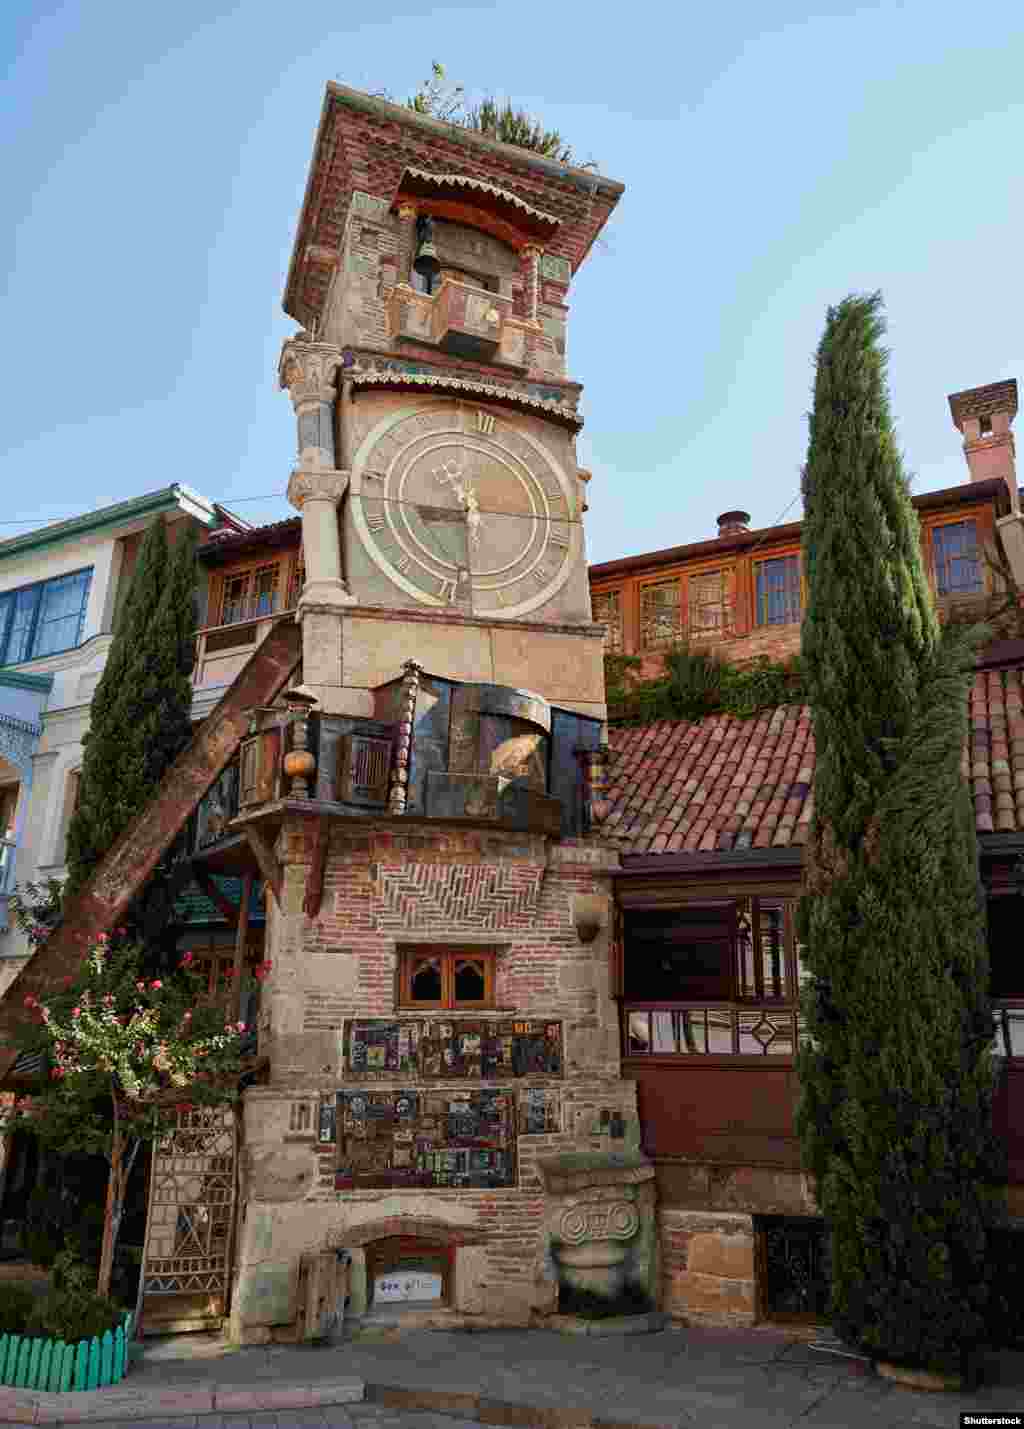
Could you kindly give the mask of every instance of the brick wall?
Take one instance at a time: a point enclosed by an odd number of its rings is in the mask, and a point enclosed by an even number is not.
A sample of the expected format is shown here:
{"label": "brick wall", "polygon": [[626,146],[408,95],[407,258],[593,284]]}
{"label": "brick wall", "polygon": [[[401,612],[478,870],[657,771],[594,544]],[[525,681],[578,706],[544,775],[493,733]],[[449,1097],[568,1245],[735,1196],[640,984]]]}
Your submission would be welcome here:
{"label": "brick wall", "polygon": [[[249,1206],[239,1249],[236,1334],[243,1339],[288,1323],[294,1312],[287,1285],[302,1252],[346,1243],[346,1235],[385,1218],[411,1228],[423,1218],[473,1237],[472,1273],[458,1274],[458,1302],[444,1314],[481,1323],[525,1323],[554,1309],[558,1297],[548,1247],[548,1206],[538,1162],[563,1151],[622,1149],[640,1144],[634,1083],[620,1080],[617,1014],[609,996],[607,928],[592,943],[581,943],[573,918],[576,897],[609,896],[613,856],[583,840],[550,844],[538,836],[455,828],[394,832],[393,826],[334,827],[326,861],[320,915],[311,919],[300,912],[313,835],[299,822],[284,829],[276,847],[285,867],[281,907],[268,910],[268,955],[275,966],[264,987],[260,1047],[271,1056],[269,1084],[246,1093],[243,1195]],[[334,1190],[337,1144],[317,1141],[318,1106],[355,1081],[346,1082],[341,1033],[347,1017],[395,1015],[397,950],[402,942],[497,948],[496,1006],[505,1015],[558,1019],[564,1034],[563,1077],[533,1075],[515,1080],[515,1087],[545,1087],[558,1096],[560,1130],[517,1137],[518,1178],[515,1187]],[[608,1112],[623,1117],[626,1137],[611,1138]],[[393,1085],[415,1086],[418,1079],[403,1072]],[[449,1084],[430,1079],[430,1090],[443,1091]],[[477,1084],[453,1079],[450,1090]]]}

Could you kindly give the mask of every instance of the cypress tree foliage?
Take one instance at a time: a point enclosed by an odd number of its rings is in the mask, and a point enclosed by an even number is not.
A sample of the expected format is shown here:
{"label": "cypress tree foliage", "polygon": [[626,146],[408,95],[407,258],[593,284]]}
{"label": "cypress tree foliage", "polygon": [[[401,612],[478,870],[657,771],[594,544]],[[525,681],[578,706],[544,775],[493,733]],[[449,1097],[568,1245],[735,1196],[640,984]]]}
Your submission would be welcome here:
{"label": "cypress tree foliage", "polygon": [[164,522],[157,520],[147,530],[120,615],[105,668],[92,699],[89,730],[85,737],[78,806],[68,826],[66,898],[77,892],[132,817],[149,801],[163,774],[189,738],[191,650],[195,632],[194,593],[194,538],[185,535],[171,559]]}
{"label": "cypress tree foliage", "polygon": [[886,389],[880,297],[850,297],[830,311],[819,351],[804,485],[804,555],[808,592],[802,650],[816,739],[815,808],[798,926],[811,976],[804,1007],[809,1043],[800,1048],[798,1130],[832,1240],[832,1314],[839,1335],[878,1358],[950,1372],[962,1371],[986,1337],[986,1235],[994,1217],[998,1156],[991,1130],[991,1016],[987,1003],[987,958],[973,813],[959,763],[966,734],[969,672],[981,628],[938,627],[921,560],[917,521],[893,432]]}

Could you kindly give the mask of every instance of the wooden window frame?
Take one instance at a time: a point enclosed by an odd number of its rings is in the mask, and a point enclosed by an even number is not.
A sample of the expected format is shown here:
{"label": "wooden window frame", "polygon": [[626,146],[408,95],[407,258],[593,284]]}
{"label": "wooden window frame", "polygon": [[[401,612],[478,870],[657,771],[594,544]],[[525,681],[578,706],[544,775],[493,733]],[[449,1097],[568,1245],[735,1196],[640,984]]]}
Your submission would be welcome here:
{"label": "wooden window frame", "polygon": [[[495,992],[496,950],[468,945],[451,947],[446,945],[418,944],[399,947],[396,1007],[408,1011],[466,1011],[495,1010]],[[437,1002],[412,998],[412,979],[416,962],[423,957],[439,957],[441,962],[442,996]],[[484,996],[482,1000],[455,999],[455,964],[458,959],[468,957],[482,960],[484,965]]]}
{"label": "wooden window frame", "polygon": [[602,620],[595,614],[594,623],[606,625],[608,633],[605,638],[605,653],[618,655],[625,653],[625,589],[619,585],[613,587],[592,589],[591,594],[592,603],[604,598],[613,597],[617,600],[618,608],[617,643],[616,644],[612,633],[615,628],[609,622]]}
{"label": "wooden window frame", "polygon": [[[633,999],[626,995],[625,979],[629,956],[622,941],[617,950],[618,968],[623,978],[619,986],[620,1024],[620,1052],[622,1061],[636,1061],[646,1066],[660,1063],[676,1067],[749,1066],[784,1068],[795,1066],[796,1042],[791,1052],[750,1052],[739,1049],[741,1019],[755,1014],[784,1017],[799,1036],[800,1014],[800,986],[795,918],[798,896],[795,892],[722,894],[716,890],[712,898],[728,897],[733,903],[731,918],[730,997],[661,1000]],[[783,996],[742,995],[737,932],[738,902],[749,899],[753,942],[753,955],[763,969],[760,903],[782,903]],[[698,1016],[705,1011],[716,1014],[732,1023],[733,1051],[654,1051],[654,1013],[685,1013]],[[647,1050],[630,1047],[631,1016],[647,1013],[650,1038]],[[696,891],[685,902],[706,902]]]}
{"label": "wooden window frame", "polygon": [[[684,597],[686,572],[678,572],[673,575],[644,581],[639,584],[638,591],[638,648],[644,652],[661,652],[670,649],[682,639],[685,628]],[[646,593],[654,588],[675,585],[677,592],[677,620],[675,634],[667,640],[650,643],[645,639],[644,622],[644,607]]]}
{"label": "wooden window frame", "polygon": [[[693,642],[716,642],[731,638],[735,632],[735,611],[737,587],[736,561],[704,562],[686,567],[681,573],[681,600],[680,621],[683,638]],[[722,623],[718,627],[703,629],[693,627],[691,616],[691,582],[717,574],[720,578]]]}
{"label": "wooden window frame", "polygon": [[[273,619],[295,607],[289,603],[293,598],[296,603],[301,590],[297,579],[301,566],[301,552],[292,550],[271,558],[257,558],[218,569],[211,578],[208,605],[208,628],[232,627],[255,621]],[[224,601],[227,583],[241,577],[253,577],[256,572],[271,567],[277,569],[279,603],[277,609],[271,613],[245,615],[241,619],[224,622]]]}
{"label": "wooden window frame", "polygon": [[[761,631],[789,629],[800,624],[806,602],[805,579],[801,552],[799,548],[773,552],[750,559],[750,587],[752,607],[752,618],[751,629]],[[793,560],[797,561],[799,604],[797,619],[778,622],[762,621],[758,595],[758,576],[759,568],[773,562]]]}
{"label": "wooden window frame", "polygon": [[[993,531],[987,510],[969,509],[964,512],[945,513],[922,524],[921,536],[924,549],[925,565],[933,596],[940,609],[960,601],[980,600],[991,593],[991,578],[983,556],[987,537],[991,542]],[[978,556],[977,563],[982,587],[975,591],[948,591],[940,594],[939,588],[934,536],[937,531],[950,526],[965,525],[969,522],[974,522]]]}

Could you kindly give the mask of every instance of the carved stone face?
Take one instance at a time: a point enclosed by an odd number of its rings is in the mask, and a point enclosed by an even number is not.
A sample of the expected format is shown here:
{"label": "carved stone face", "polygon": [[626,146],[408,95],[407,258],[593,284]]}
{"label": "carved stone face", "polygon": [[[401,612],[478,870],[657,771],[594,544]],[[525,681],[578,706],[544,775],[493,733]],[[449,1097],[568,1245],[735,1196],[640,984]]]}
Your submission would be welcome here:
{"label": "carved stone face", "polygon": [[373,561],[402,590],[427,606],[454,606],[496,618],[523,617],[549,601],[565,583],[582,550],[570,481],[550,453],[501,409],[441,399],[399,409],[380,422],[363,441],[353,463],[350,492],[355,530]]}

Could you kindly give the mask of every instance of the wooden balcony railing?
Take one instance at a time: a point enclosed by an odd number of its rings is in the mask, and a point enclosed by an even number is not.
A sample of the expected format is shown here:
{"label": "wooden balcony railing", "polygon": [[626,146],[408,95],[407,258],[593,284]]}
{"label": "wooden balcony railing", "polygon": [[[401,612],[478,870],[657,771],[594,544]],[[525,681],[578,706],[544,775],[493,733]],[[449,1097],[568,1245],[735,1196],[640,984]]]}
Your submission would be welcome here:
{"label": "wooden balcony railing", "polygon": [[196,632],[196,661],[193,673],[193,689],[198,690],[209,687],[230,685],[256,649],[285,612],[279,612],[225,625],[206,627]]}
{"label": "wooden balcony railing", "polygon": [[766,1002],[757,1005],[732,1003],[685,1002],[668,1005],[646,1004],[642,1006],[628,1004],[623,1007],[623,1055],[627,1058],[642,1056],[780,1056],[793,1058],[798,1041],[801,1021],[798,1008],[791,1004]]}
{"label": "wooden balcony railing", "polygon": [[[803,1033],[803,1020],[798,1007],[790,1003],[765,1001],[754,1005],[747,1003],[680,1002],[669,1004],[623,1005],[623,1057],[628,1058],[650,1056],[733,1056],[740,1055],[793,1057]],[[995,1037],[993,1052],[1001,1058],[1024,1058],[1024,999],[1002,1000],[993,1006]]]}

